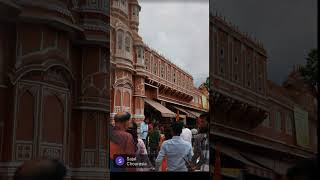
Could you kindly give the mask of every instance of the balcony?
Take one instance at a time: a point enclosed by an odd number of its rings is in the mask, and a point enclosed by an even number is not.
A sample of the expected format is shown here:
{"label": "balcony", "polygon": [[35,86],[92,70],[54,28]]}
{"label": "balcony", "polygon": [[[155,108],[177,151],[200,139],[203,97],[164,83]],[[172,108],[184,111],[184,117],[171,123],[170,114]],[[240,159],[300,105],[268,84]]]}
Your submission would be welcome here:
{"label": "balcony", "polygon": [[122,2],[119,1],[121,0],[115,0],[114,2],[113,0],[112,8],[118,9],[119,10],[125,14],[126,15],[128,15],[128,3],[126,2],[122,3]]}
{"label": "balcony", "polygon": [[193,93],[192,91],[186,88],[182,87],[156,75],[151,73],[152,72],[147,71],[146,73],[147,77],[146,83],[147,82],[155,86],[159,87],[159,92],[163,92],[164,94],[170,91],[171,94],[178,96],[185,99],[189,101],[191,101],[193,97],[192,95]]}
{"label": "balcony", "polygon": [[133,56],[131,52],[128,52],[124,50],[118,50],[118,48],[114,56],[115,62],[117,67],[120,68],[126,69],[130,71],[134,71],[133,62]]}
{"label": "balcony", "polygon": [[279,155],[279,159],[283,155],[287,156],[289,155],[301,158],[311,158],[315,156],[315,152],[312,152],[312,150],[292,145],[287,144],[283,142],[263,136],[258,135],[251,132],[242,130],[237,128],[233,128],[220,123],[212,122],[211,120],[210,125],[210,133],[212,136],[212,142],[218,141],[223,139],[225,143],[229,143],[235,146],[239,147],[245,145],[250,148],[258,150],[259,148],[263,152],[276,152],[275,155]]}

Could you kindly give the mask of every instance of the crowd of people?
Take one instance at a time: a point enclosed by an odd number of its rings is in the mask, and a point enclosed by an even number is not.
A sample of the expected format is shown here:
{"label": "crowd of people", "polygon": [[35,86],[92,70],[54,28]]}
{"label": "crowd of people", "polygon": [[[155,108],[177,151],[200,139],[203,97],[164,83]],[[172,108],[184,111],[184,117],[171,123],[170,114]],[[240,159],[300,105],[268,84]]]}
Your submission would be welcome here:
{"label": "crowd of people", "polygon": [[[129,121],[131,116],[128,112],[118,113],[115,117],[115,124],[110,127],[110,172],[117,172],[156,171],[209,171],[208,125],[205,114],[200,116],[197,125],[197,129],[188,130],[180,121],[172,121],[170,128],[170,133],[164,129],[159,127],[157,123],[151,123],[146,120],[145,125],[141,124],[142,127],[148,125],[147,130],[140,127],[140,132],[137,123]],[[67,170],[62,161],[52,159],[52,160],[37,159],[23,162],[16,170],[12,180],[40,180],[44,179],[51,180],[61,180],[65,178],[67,174]],[[317,159],[305,159],[287,170],[286,176],[288,180],[314,180],[318,179],[318,163]],[[114,161],[114,157],[119,154],[135,155],[139,161],[146,162],[149,166],[138,168],[116,168]],[[190,144],[190,131],[192,135]],[[147,135],[143,136],[144,132]]]}
{"label": "crowd of people", "polygon": [[[110,139],[110,164],[112,172],[125,171],[181,171],[209,171],[209,145],[207,115],[206,113],[202,114],[198,119],[196,128],[190,129],[181,121],[172,120],[170,126],[165,126],[156,121],[151,121],[147,117],[140,125],[140,129],[134,121],[130,121],[130,113],[126,112],[120,112],[115,115],[114,120],[114,126],[112,126],[110,130],[111,134]],[[144,162],[148,166],[136,168],[120,168],[115,165],[115,157],[118,155],[134,155],[140,162]]]}

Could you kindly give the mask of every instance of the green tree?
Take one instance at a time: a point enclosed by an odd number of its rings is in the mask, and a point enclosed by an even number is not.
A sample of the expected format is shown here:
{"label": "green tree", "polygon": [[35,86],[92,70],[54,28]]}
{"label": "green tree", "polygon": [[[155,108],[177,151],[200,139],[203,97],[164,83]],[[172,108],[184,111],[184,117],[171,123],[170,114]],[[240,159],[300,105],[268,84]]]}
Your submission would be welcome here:
{"label": "green tree", "polygon": [[209,91],[210,84],[209,83],[209,77],[207,77],[206,82],[205,81],[204,85],[207,89]]}
{"label": "green tree", "polygon": [[303,66],[300,70],[300,72],[303,78],[307,83],[313,87],[316,87],[318,84],[318,50],[316,49],[312,49],[309,53],[307,59],[306,57],[307,62],[305,66]]}

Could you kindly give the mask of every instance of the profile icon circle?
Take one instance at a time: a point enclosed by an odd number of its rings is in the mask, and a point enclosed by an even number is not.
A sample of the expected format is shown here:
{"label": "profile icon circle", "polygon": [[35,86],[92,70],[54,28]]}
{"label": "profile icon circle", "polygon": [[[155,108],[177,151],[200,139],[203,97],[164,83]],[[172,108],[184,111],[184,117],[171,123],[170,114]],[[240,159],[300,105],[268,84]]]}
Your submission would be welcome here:
{"label": "profile icon circle", "polygon": [[123,157],[121,156],[117,156],[119,157],[116,157],[115,161],[116,165],[121,166],[125,163],[125,161]]}

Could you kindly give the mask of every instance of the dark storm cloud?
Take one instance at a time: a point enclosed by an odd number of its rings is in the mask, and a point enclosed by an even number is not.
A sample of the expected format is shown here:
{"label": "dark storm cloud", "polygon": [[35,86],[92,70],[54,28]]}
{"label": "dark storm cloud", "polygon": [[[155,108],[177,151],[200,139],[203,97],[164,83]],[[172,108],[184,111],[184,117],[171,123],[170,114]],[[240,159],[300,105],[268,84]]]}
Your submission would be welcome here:
{"label": "dark storm cloud", "polygon": [[298,64],[305,64],[306,60],[305,59],[310,49],[317,47],[317,0],[250,0],[210,0],[210,13],[218,12],[233,24],[237,25],[242,32],[247,32],[261,41],[268,53],[268,78],[278,83],[283,82],[292,69],[293,65]]}

